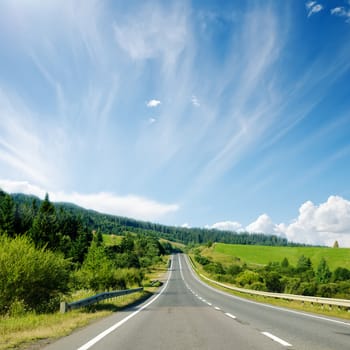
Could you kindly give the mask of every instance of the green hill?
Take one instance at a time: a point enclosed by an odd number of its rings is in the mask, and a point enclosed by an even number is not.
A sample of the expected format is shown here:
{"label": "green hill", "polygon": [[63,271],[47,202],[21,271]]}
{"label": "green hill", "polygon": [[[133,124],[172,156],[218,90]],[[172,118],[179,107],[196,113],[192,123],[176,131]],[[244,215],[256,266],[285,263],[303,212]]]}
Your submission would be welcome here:
{"label": "green hill", "polygon": [[226,262],[233,261],[233,259],[238,258],[243,262],[250,264],[260,264],[264,265],[270,262],[281,262],[286,257],[291,265],[295,265],[301,255],[308,257],[311,259],[313,266],[317,266],[322,256],[326,260],[331,270],[333,270],[338,267],[344,267],[350,269],[350,248],[337,248],[315,247],[280,247],[266,246],[244,245],[234,245],[230,244],[216,243],[211,251],[207,250],[206,255],[212,255],[217,261]]}

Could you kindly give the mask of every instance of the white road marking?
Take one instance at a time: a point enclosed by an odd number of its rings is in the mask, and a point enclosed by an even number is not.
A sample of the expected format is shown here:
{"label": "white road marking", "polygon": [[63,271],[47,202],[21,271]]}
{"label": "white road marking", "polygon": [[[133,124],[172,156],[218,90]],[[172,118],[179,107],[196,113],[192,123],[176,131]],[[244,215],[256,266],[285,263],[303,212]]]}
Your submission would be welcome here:
{"label": "white road marking", "polygon": [[262,334],[276,342],[280,343],[282,345],[287,347],[291,347],[292,345],[285,341],[272,334],[268,332],[262,332]]}
{"label": "white road marking", "polygon": [[214,307],[214,309],[219,311],[222,310],[218,307]]}
{"label": "white road marking", "polygon": [[132,313],[131,314],[115,324],[98,335],[82,346],[77,349],[78,350],[87,350],[90,348],[109,334],[121,326],[133,317],[156,301],[163,293],[166,289],[167,287],[172,274],[172,270],[171,269],[167,280],[167,281],[165,285],[158,295],[143,306],[139,309]]}
{"label": "white road marking", "polygon": [[216,292],[216,293],[224,295],[233,299],[239,300],[246,303],[257,305],[261,307],[268,308],[280,311],[294,314],[306,317],[320,320],[340,324],[350,326],[350,323],[325,317],[315,315],[293,310],[262,303],[257,302],[247,299],[241,298],[236,296],[220,290],[209,285],[205,283],[201,280],[199,278],[195,273],[189,263],[187,256],[184,257],[190,272],[195,279],[201,284],[207,288]]}
{"label": "white road marking", "polygon": [[225,313],[225,315],[233,319],[237,319],[235,318],[237,317],[229,313]]}
{"label": "white road marking", "polygon": [[207,301],[207,305],[212,306],[212,303],[208,302]]}

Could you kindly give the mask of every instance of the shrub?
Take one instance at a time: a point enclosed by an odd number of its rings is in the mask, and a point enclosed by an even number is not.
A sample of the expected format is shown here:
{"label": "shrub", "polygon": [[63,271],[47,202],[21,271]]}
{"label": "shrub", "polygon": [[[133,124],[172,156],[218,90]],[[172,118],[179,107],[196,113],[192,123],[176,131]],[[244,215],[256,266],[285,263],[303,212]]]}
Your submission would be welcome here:
{"label": "shrub", "polygon": [[253,271],[247,270],[245,270],[237,276],[236,281],[239,285],[248,287],[249,289],[250,285],[251,285],[256,282],[262,282],[260,277],[259,273]]}
{"label": "shrub", "polygon": [[0,236],[0,313],[5,313],[11,310],[17,309],[17,305],[21,304],[23,308],[41,311],[48,311],[47,307],[52,300],[56,300],[60,294],[68,290],[69,269],[70,263],[60,255],[44,249],[36,249],[33,243],[26,237],[17,237],[13,239],[4,236]]}

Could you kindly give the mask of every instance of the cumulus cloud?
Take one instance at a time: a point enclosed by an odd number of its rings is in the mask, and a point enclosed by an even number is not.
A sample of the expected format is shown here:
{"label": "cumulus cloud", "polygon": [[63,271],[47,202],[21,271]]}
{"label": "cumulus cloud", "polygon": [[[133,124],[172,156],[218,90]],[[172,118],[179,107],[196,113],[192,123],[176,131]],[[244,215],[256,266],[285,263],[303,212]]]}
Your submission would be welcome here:
{"label": "cumulus cloud", "polygon": [[[147,221],[157,220],[169,213],[177,211],[180,207],[176,204],[165,204],[146,198],[134,195],[120,196],[111,193],[103,192],[88,194],[83,194],[75,192],[71,193],[59,192],[49,192],[50,199],[55,202],[68,202],[76,204],[88,209],[92,209],[104,213],[129,217],[142,220],[149,220]],[[43,198],[46,192],[45,190],[37,186],[31,184],[25,181],[17,181],[1,180],[0,178],[0,188],[9,193],[19,193],[32,194],[37,196]]]}
{"label": "cumulus cloud", "polygon": [[153,108],[159,106],[161,103],[161,101],[154,99],[151,100],[146,103],[147,107]]}
{"label": "cumulus cloud", "polygon": [[347,200],[339,196],[330,196],[326,202],[317,206],[310,201],[305,202],[299,209],[299,215],[297,219],[289,225],[280,226],[280,229],[284,230],[289,240],[303,242],[311,244],[324,244],[330,246],[336,239],[342,246],[350,246],[350,201]]}
{"label": "cumulus cloud", "polygon": [[262,214],[253,222],[246,227],[247,232],[254,232],[270,234],[275,232],[275,225],[267,214]]}
{"label": "cumulus cloud", "polygon": [[185,223],[180,226],[183,228],[191,228],[191,226],[187,223]]}
{"label": "cumulus cloud", "polygon": [[311,17],[312,15],[317,13],[323,10],[323,6],[315,1],[309,1],[305,4],[308,13],[308,17]]}
{"label": "cumulus cloud", "polygon": [[289,223],[283,223],[277,224],[266,214],[262,214],[254,221],[244,228],[239,222],[226,221],[217,223],[209,227],[221,230],[227,230],[239,232],[242,231],[270,234],[276,234],[287,238],[289,241],[314,245],[321,245],[332,246],[336,239],[342,247],[350,247],[350,201],[338,196],[330,196],[326,202],[316,205],[310,201],[307,201],[300,206],[298,217]]}

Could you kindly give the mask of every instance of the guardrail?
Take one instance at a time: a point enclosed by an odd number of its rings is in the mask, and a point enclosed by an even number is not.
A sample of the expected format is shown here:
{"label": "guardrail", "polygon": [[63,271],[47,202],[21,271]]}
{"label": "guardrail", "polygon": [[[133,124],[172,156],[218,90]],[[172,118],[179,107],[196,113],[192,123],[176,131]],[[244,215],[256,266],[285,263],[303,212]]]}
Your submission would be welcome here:
{"label": "guardrail", "polygon": [[[253,295],[257,295],[262,296],[282,299],[299,301],[303,302],[307,302],[325,305],[336,306],[346,308],[350,311],[350,300],[346,299],[340,299],[320,297],[316,297],[300,295],[267,292],[259,291],[231,286],[211,279],[202,274],[197,272],[199,276],[215,284],[228,289],[242,293]],[[193,263],[190,257],[190,261],[194,270],[197,270]]]}
{"label": "guardrail", "polygon": [[68,311],[79,308],[87,306],[98,302],[104,300],[109,299],[120,296],[139,292],[143,291],[143,287],[140,287],[140,288],[124,290],[100,293],[93,296],[70,303],[65,302],[61,302],[60,307],[60,311],[61,313],[65,313]]}

